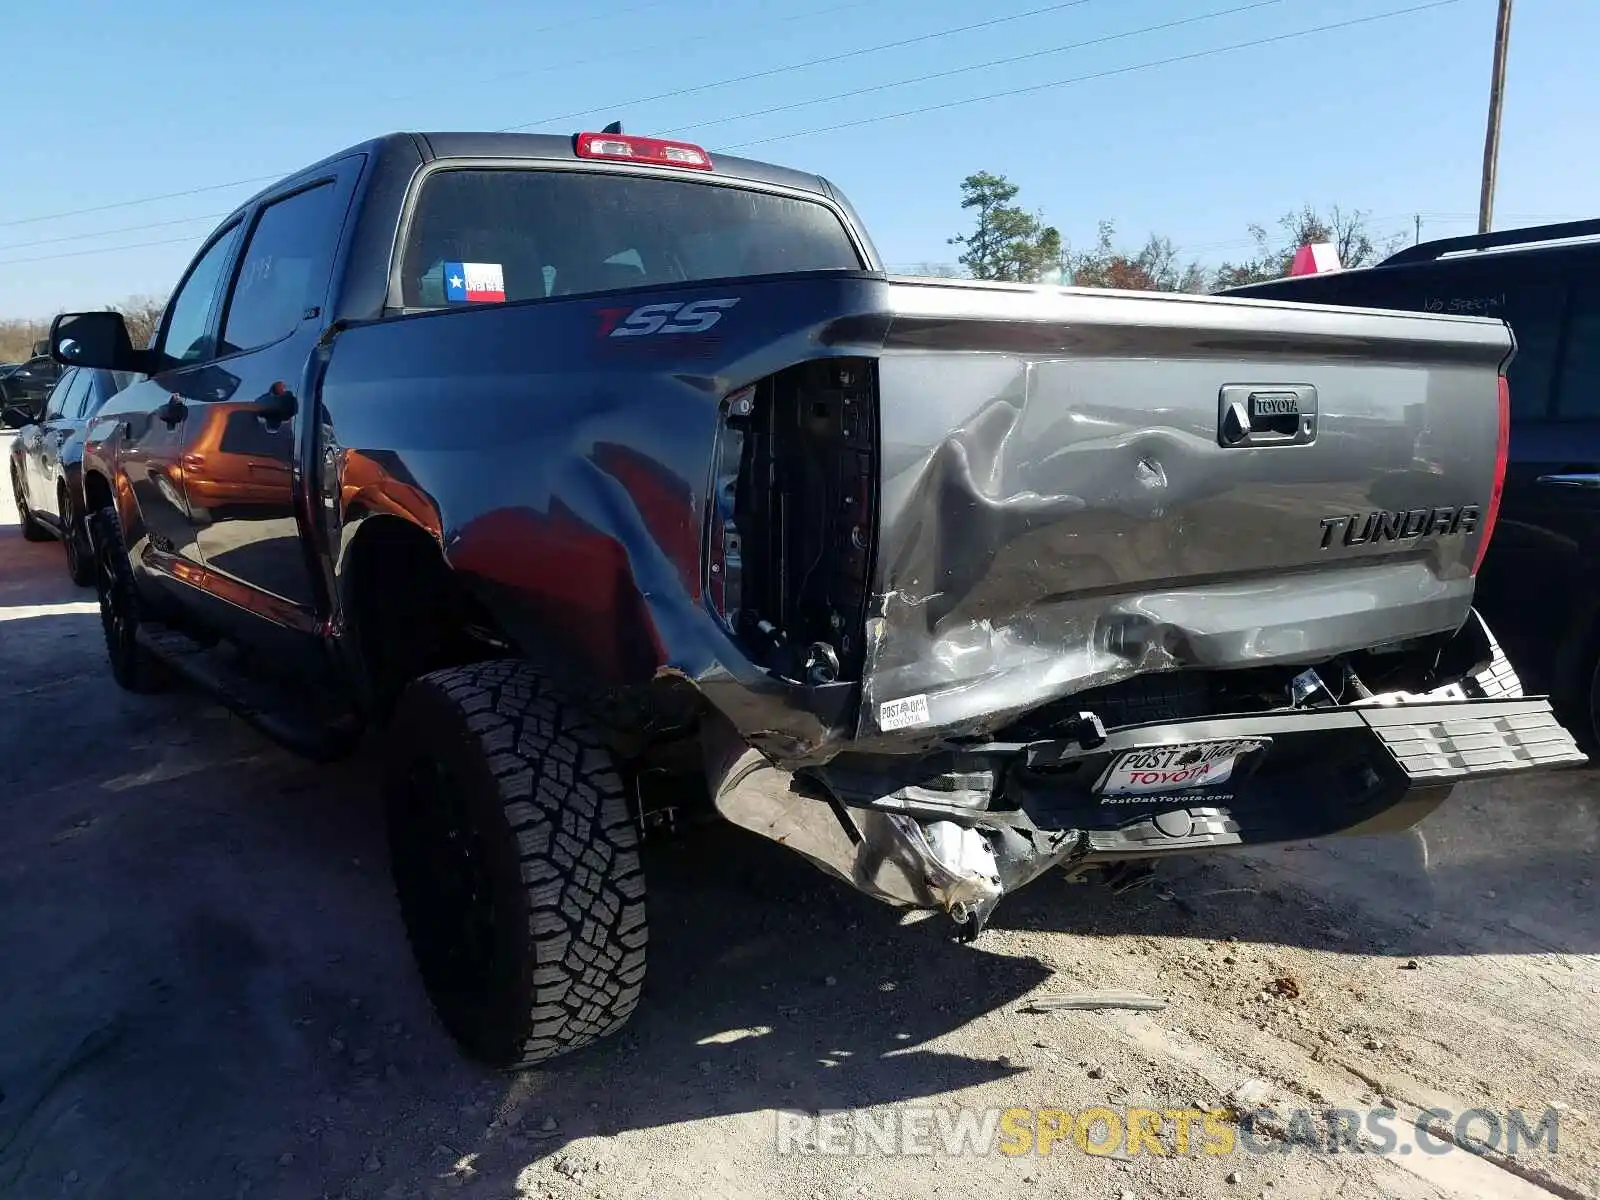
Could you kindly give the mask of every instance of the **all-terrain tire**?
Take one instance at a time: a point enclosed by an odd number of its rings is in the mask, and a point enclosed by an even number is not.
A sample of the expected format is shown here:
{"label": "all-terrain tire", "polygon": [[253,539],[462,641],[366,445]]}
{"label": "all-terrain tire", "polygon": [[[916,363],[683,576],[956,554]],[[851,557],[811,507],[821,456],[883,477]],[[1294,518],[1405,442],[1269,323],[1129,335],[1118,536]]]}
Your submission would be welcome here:
{"label": "all-terrain tire", "polygon": [[85,517],[80,506],[72,502],[66,488],[63,484],[59,491],[58,511],[61,515],[62,529],[62,539],[66,553],[66,560],[69,577],[78,587],[88,587],[94,584],[96,576],[96,565],[93,549],[88,536]]}
{"label": "all-terrain tire", "polygon": [[52,534],[37,518],[32,512],[27,502],[17,467],[13,463],[10,474],[15,506],[17,510],[22,533],[26,541],[39,542],[51,540]]}
{"label": "all-terrain tire", "polygon": [[141,605],[115,508],[107,506],[88,517],[88,531],[93,553],[96,587],[104,638],[114,679],[124,689],[138,693],[159,692],[170,680],[170,673],[164,664],[137,641],[137,631],[142,618]]}
{"label": "all-terrain tire", "polygon": [[433,672],[410,683],[398,698],[389,728],[383,789],[394,877],[403,919],[426,989],[444,1025],[470,1055],[502,1069],[520,1069],[567,1053],[620,1029],[638,1004],[645,968],[647,934],[644,881],[637,836],[622,779],[607,749],[526,662],[501,660]]}

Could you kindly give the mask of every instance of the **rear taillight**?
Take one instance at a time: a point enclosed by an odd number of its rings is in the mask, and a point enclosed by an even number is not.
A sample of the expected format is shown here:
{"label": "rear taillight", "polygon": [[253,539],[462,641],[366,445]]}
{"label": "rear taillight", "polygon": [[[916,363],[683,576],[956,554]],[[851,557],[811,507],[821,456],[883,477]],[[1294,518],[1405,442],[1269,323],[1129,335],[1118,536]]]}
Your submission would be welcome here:
{"label": "rear taillight", "polygon": [[1508,379],[1502,375],[1498,382],[1498,422],[1494,472],[1490,495],[1472,570],[1475,576],[1481,566],[1495,529],[1502,500],[1508,463],[1510,432],[1510,397]]}
{"label": "rear taillight", "polygon": [[692,144],[630,135],[584,132],[576,136],[575,153],[582,158],[632,162],[644,165],[668,166],[700,170],[712,170],[712,164],[708,151]]}

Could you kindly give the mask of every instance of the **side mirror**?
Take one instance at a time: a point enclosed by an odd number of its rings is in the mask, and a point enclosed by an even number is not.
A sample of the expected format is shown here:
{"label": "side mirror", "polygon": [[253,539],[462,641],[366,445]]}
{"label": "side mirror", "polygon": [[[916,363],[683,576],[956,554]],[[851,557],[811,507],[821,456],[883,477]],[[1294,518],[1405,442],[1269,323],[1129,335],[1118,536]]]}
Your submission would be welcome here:
{"label": "side mirror", "polygon": [[50,356],[57,362],[66,366],[96,368],[152,374],[151,353],[133,349],[124,317],[116,311],[59,314],[53,321],[48,339]]}

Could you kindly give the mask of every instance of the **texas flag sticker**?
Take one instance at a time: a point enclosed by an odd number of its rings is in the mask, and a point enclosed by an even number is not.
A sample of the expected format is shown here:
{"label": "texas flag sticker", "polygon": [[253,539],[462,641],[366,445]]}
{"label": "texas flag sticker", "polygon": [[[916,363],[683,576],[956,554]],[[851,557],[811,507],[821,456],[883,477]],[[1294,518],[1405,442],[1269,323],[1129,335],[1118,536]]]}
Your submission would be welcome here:
{"label": "texas flag sticker", "polygon": [[445,262],[444,267],[444,280],[446,287],[446,299],[450,302],[502,302],[506,299],[501,263]]}

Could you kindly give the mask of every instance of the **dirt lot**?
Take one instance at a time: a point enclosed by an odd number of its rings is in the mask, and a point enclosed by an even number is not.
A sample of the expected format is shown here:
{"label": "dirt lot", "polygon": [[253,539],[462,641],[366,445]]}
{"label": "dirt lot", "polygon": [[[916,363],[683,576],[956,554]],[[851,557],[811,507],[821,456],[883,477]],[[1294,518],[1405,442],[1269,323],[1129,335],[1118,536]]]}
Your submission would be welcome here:
{"label": "dirt lot", "polygon": [[[3,1196],[388,1197],[1039,1197],[1593,1197],[1600,1182],[1600,909],[1593,896],[1600,836],[1600,779],[1583,773],[1465,790],[1412,835],[1289,847],[1164,867],[1158,886],[1126,896],[1048,878],[1008,901],[976,946],[954,945],[942,918],[911,922],[830,882],[778,849],[729,828],[651,848],[652,962],[643,1009],[623,1037],[540,1072],[503,1079],[464,1063],[434,1021],[415,977],[392,902],[368,760],[320,769],[286,756],[192,691],[141,699],[116,691],[106,671],[91,595],[68,584],[59,546],[25,544],[8,507],[0,513],[0,1188]],[[896,1106],[1216,1108],[1232,1096],[1288,1110],[1394,1104],[1404,1116],[1421,1108],[1559,1111],[1559,1147],[1526,1150],[1511,1161],[1467,1153],[1314,1153],[1258,1133],[1262,1154],[1092,1157],[1065,1140],[1048,1157],[778,1154],[776,1111],[891,1110]],[[1106,988],[1166,997],[1164,1012],[1026,1013],[1030,997]]]}

